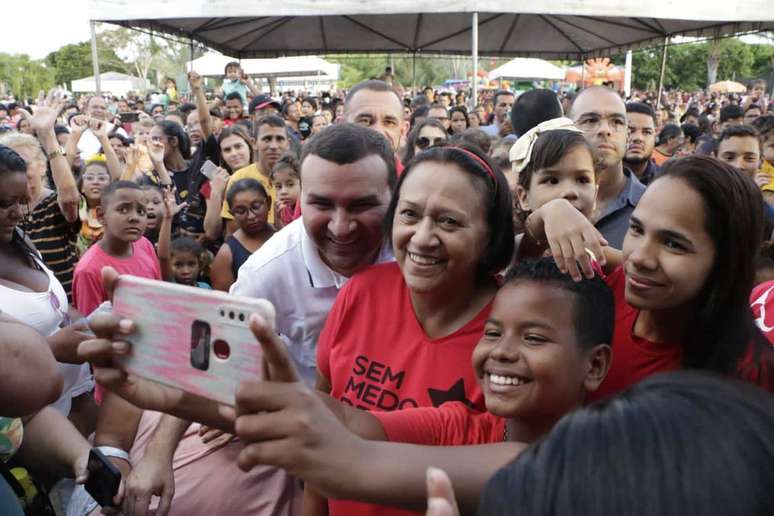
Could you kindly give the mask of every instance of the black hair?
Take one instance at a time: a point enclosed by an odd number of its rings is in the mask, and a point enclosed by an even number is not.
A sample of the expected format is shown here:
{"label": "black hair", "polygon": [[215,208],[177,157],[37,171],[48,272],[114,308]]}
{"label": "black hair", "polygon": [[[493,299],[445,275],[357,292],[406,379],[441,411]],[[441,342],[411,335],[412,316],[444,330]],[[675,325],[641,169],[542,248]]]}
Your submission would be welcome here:
{"label": "black hair", "polygon": [[371,129],[355,124],[345,123],[329,126],[305,142],[300,160],[303,168],[303,163],[308,156],[313,155],[340,165],[353,163],[371,155],[378,155],[384,162],[387,168],[387,184],[391,190],[396,184],[396,169],[395,156],[390,142],[381,134]]}
{"label": "black hair", "polygon": [[270,173],[270,179],[273,180],[275,173],[284,170],[290,170],[291,175],[295,176],[300,182],[300,164],[298,159],[294,156],[290,154],[285,154],[275,163]]}
{"label": "black hair", "polygon": [[151,114],[156,107],[160,107],[162,108],[162,112],[165,113],[166,111],[163,104],[157,103],[156,104],[152,104],[149,111],[150,111]]}
{"label": "black hair", "polygon": [[224,68],[224,75],[228,74],[228,69],[232,67],[236,67],[241,69],[241,66],[239,62],[235,61],[231,61],[226,64]]}
{"label": "black hair", "polygon": [[714,122],[712,118],[706,114],[702,114],[699,118],[699,129],[702,135],[712,135],[713,131],[713,126]]}
{"label": "black hair", "polygon": [[656,145],[662,145],[666,144],[670,140],[675,138],[679,138],[682,133],[680,126],[673,124],[666,124],[659,133]]}
{"label": "black hair", "polygon": [[63,125],[57,124],[54,128],[55,135],[57,136],[61,134],[68,134],[69,136],[70,132],[69,129]]}
{"label": "black hair", "polygon": [[191,103],[184,103],[180,105],[179,104],[177,111],[181,113],[186,120],[189,114],[197,109],[196,105]]}
{"label": "black hair", "polygon": [[[469,124],[468,115],[467,109],[463,106],[454,106],[449,109],[448,113],[449,119],[451,122],[452,115],[457,112],[464,114],[465,124],[465,129],[469,128]],[[449,132],[451,133],[452,129],[450,124]]]}
{"label": "black hair", "polygon": [[570,151],[577,147],[584,147],[593,157],[593,151],[590,145],[582,133],[565,129],[558,129],[541,133],[533,145],[529,162],[518,174],[518,184],[529,193],[532,177],[536,171],[554,166]]}
{"label": "black hair", "polygon": [[686,139],[690,141],[690,143],[695,144],[698,139],[701,135],[701,131],[696,125],[687,123],[683,123],[680,127]]}
{"label": "black hair", "polygon": [[[7,145],[0,144],[0,176],[3,176],[16,173],[26,174],[27,168],[27,163],[17,152]],[[17,226],[12,234],[11,245],[16,247],[23,257],[27,259],[30,266],[37,270],[43,270],[39,262],[36,258],[38,254],[31,242],[26,237],[22,229]]]}
{"label": "black hair", "polygon": [[425,105],[418,106],[411,115],[410,120],[410,127],[414,127],[416,123],[416,119],[422,117],[427,117],[430,109],[429,105]]}
{"label": "black hair", "polygon": [[596,275],[591,279],[585,278],[579,281],[574,281],[568,274],[560,272],[553,258],[546,257],[540,259],[523,261],[518,263],[507,272],[504,285],[528,281],[551,284],[569,292],[574,295],[574,314],[576,342],[583,349],[589,349],[598,344],[612,344],[615,317],[614,298],[611,290],[601,278]]}
{"label": "black hair", "polygon": [[512,463],[495,473],[483,490],[478,515],[525,516],[613,516],[623,514],[630,516],[670,515],[699,516],[710,514],[761,516],[774,514],[774,432],[774,397],[761,389],[708,374],[680,371],[648,378],[617,396],[575,411],[563,417],[543,439],[527,448]]}
{"label": "black hair", "polygon": [[242,97],[240,93],[235,91],[226,95],[225,100],[225,101],[234,100],[238,100],[241,104],[242,100]]}
{"label": "black hair", "polygon": [[509,90],[501,89],[497,90],[493,96],[493,103],[496,105],[498,101],[498,97],[506,95],[509,96],[515,96],[515,93]]}
{"label": "black hair", "polygon": [[645,103],[639,102],[627,102],[626,105],[626,113],[635,113],[642,114],[650,116],[653,120],[656,125],[657,121],[655,112],[651,106]]}
{"label": "black hair", "polygon": [[236,181],[229,187],[226,196],[227,203],[230,207],[233,206],[234,200],[237,195],[243,192],[250,191],[254,191],[260,193],[263,197],[268,199],[269,196],[262,184],[257,180],[250,178],[245,178]]}
{"label": "black hair", "polygon": [[108,135],[108,139],[118,139],[124,147],[128,147],[131,143],[130,139],[126,137],[117,131],[117,127],[115,130]]}
{"label": "black hair", "polygon": [[688,117],[693,117],[700,118],[700,114],[698,109],[694,107],[690,107],[680,118],[680,123],[683,124]]}
{"label": "black hair", "polygon": [[284,121],[280,116],[276,115],[266,115],[268,116],[261,117],[256,123],[254,127],[256,137],[259,132],[261,127],[265,125],[272,127],[282,128],[286,128],[286,125]]}
{"label": "black hair", "polygon": [[759,140],[759,134],[753,126],[740,124],[726,127],[721,133],[718,139],[715,149],[716,154],[719,146],[722,141],[735,137],[751,137]]}
{"label": "black hair", "polygon": [[[693,318],[688,322],[683,343],[683,367],[702,369],[727,374],[738,374],[744,376],[774,378],[774,366],[771,359],[772,351],[753,321],[749,300],[755,276],[755,260],[761,243],[764,230],[763,201],[759,188],[752,180],[734,167],[709,156],[693,155],[666,163],[661,174],[654,182],[670,179],[679,180],[699,195],[704,206],[705,230],[712,240],[715,250],[714,262],[701,290],[694,299],[695,310]],[[751,345],[754,351],[755,364],[746,370],[738,370],[740,361]],[[762,356],[767,347],[769,352]]]}
{"label": "black hair", "polygon": [[445,134],[448,134],[442,122],[435,118],[427,118],[412,128],[407,137],[402,160],[404,163],[408,163],[414,156],[415,151],[414,148],[420,133],[425,127],[433,127],[438,129]]}
{"label": "black hair", "polygon": [[541,123],[548,120],[561,117],[563,114],[561,104],[555,93],[551,90],[545,89],[534,89],[521,94],[515,101],[511,113],[510,121],[515,135],[519,137]]}
{"label": "black hair", "polygon": [[386,240],[390,243],[395,214],[400,197],[401,186],[418,165],[424,162],[446,163],[455,165],[470,175],[475,190],[480,194],[483,201],[489,235],[489,240],[478,267],[477,276],[482,279],[491,277],[503,269],[510,263],[514,250],[514,236],[512,218],[512,197],[506,178],[500,170],[479,147],[462,144],[457,146],[432,147],[420,153],[409,163],[395,186],[385,217],[385,228]]}
{"label": "black hair", "polygon": [[[403,101],[400,95],[393,86],[383,81],[373,79],[360,82],[352,87],[347,94],[345,99],[344,106],[345,111],[352,100],[357,93],[362,90],[366,90],[378,92],[390,92],[394,94],[402,107]],[[401,110],[401,117],[402,115],[402,108]]]}
{"label": "black hair", "polygon": [[745,114],[750,111],[755,109],[762,113],[762,109],[759,105],[755,104],[751,104],[744,110]]}
{"label": "black hair", "polygon": [[176,138],[177,142],[177,147],[180,152],[182,157],[187,160],[191,159],[191,155],[190,140],[183,127],[179,124],[172,121],[165,120],[157,122],[156,125],[161,128],[167,139]]}
{"label": "black hair", "polygon": [[103,190],[100,199],[100,203],[103,208],[107,207],[110,199],[119,189],[131,189],[143,191],[143,187],[132,181],[120,180],[109,183]]}
{"label": "black hair", "polygon": [[318,105],[317,100],[313,97],[307,97],[303,99],[302,99],[301,103],[307,102],[308,103],[313,107],[316,112],[318,108]]}
{"label": "black hair", "polygon": [[195,256],[201,265],[201,261],[200,256],[203,251],[203,247],[196,239],[189,237],[177,237],[172,239],[170,245],[170,255],[177,253],[189,253]]}
{"label": "black hair", "polygon": [[739,106],[734,104],[730,104],[720,109],[719,122],[721,124],[731,119],[736,119],[744,117],[744,110]]}
{"label": "black hair", "polygon": [[483,153],[488,155],[490,152],[492,144],[492,138],[482,130],[478,128],[469,128],[458,135],[454,135],[451,140],[452,144],[464,143],[466,145],[472,145],[481,149]]}
{"label": "black hair", "polygon": [[766,114],[768,115],[763,115],[757,118],[753,121],[752,126],[757,130],[762,141],[765,141],[769,136],[774,135],[774,115],[770,114]]}

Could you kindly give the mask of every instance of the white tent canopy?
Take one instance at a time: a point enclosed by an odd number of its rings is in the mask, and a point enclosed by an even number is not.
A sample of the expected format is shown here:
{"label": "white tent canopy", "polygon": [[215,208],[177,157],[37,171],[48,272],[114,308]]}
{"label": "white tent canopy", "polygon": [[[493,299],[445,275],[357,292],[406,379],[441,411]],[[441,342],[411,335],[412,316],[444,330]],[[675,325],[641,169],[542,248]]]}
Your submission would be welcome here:
{"label": "white tent canopy", "polygon": [[[125,97],[129,91],[138,92],[143,91],[147,89],[147,82],[140,78],[125,74],[116,72],[106,72],[100,74],[100,90],[103,92],[108,92],[117,97]],[[72,81],[71,90],[76,93],[89,93],[97,91],[95,77],[92,76]]]}
{"label": "white tent canopy", "polygon": [[339,79],[340,65],[329,62],[319,57],[313,56],[303,56],[268,59],[239,59],[215,53],[209,53],[190,62],[191,68],[204,76],[223,76],[226,64],[235,61],[239,61],[242,68],[249,76],[265,78],[274,77],[280,80],[291,77],[312,80],[334,81]]}
{"label": "white tent canopy", "polygon": [[488,79],[493,80],[502,78],[520,81],[541,80],[564,80],[565,74],[563,69],[553,64],[543,60],[534,58],[515,58],[507,63],[496,68],[488,73]]}
{"label": "white tent canopy", "polygon": [[714,37],[726,34],[774,29],[774,11],[769,0],[737,0],[733,2],[707,2],[703,0],[592,0],[581,2],[574,0],[513,0],[509,2],[498,0],[375,0],[368,2],[360,0],[300,0],[280,3],[264,0],[89,0],[90,17],[95,20],[154,30],[196,40],[225,54],[242,58],[335,53],[377,53],[390,52],[468,54],[472,51],[472,13],[479,13],[478,54],[490,56],[506,55],[558,59],[578,59],[622,52],[626,50],[662,45],[667,37],[677,35]]}

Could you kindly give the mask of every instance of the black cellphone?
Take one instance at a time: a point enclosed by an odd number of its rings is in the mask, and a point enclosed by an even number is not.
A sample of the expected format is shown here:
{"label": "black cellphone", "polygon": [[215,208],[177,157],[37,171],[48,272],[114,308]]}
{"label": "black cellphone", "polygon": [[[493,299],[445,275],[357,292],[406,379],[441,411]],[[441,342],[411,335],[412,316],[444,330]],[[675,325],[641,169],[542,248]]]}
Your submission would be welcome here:
{"label": "black cellphone", "polygon": [[89,475],[84,488],[101,507],[115,506],[113,499],[118,491],[121,479],[121,473],[107,458],[104,454],[94,447],[90,452],[88,460],[88,467]]}
{"label": "black cellphone", "polygon": [[118,114],[122,123],[130,123],[137,122],[139,119],[139,113],[137,112],[123,112]]}

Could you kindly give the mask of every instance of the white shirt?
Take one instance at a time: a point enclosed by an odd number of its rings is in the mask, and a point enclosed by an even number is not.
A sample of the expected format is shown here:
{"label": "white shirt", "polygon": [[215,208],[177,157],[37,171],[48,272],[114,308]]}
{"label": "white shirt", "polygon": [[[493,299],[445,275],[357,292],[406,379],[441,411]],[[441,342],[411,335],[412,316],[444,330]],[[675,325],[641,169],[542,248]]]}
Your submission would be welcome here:
{"label": "white shirt", "polygon": [[[93,133],[91,129],[87,129],[82,135],[78,143],[78,149],[83,161],[90,159],[93,155],[98,153],[102,147],[102,146],[97,137]],[[106,128],[106,132],[109,136],[112,133],[116,126],[111,123],[107,123]],[[125,137],[129,137],[123,129],[120,127],[115,131]]]}
{"label": "white shirt", "polygon": [[[240,268],[236,282],[231,286],[230,294],[267,299],[274,305],[276,312],[276,330],[288,347],[305,381],[310,385],[314,384],[316,373],[316,350],[318,338],[338,292],[348,279],[332,270],[323,262],[314,243],[305,231],[302,219],[297,219],[272,236],[262,247],[250,256]],[[394,260],[391,250],[385,245],[374,263],[382,263]]]}

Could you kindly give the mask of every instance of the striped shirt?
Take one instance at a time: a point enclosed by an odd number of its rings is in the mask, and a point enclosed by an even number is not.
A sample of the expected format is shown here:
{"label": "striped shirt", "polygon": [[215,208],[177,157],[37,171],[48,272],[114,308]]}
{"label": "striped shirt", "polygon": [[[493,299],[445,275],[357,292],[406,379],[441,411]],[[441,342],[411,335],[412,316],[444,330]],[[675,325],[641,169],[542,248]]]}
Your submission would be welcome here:
{"label": "striped shirt", "polygon": [[57,192],[52,192],[37,205],[20,225],[39,251],[46,266],[52,270],[66,292],[69,302],[72,302],[72,287],[73,271],[79,256],[77,249],[77,236],[81,225],[80,221],[69,223],[64,216],[59,206]]}

